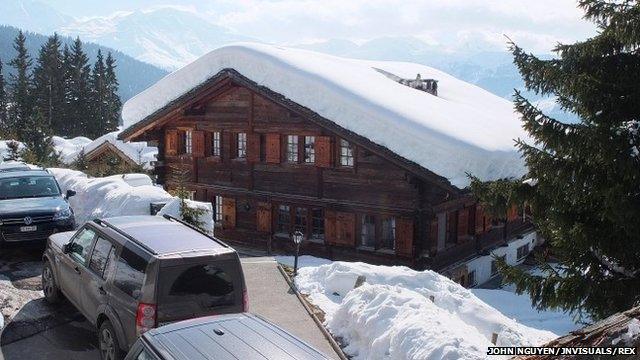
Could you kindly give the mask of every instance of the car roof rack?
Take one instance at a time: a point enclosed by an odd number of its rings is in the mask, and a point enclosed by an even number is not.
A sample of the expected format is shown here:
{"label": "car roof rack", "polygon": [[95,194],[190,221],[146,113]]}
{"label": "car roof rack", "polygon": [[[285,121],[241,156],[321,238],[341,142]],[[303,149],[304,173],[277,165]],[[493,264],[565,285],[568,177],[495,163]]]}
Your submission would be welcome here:
{"label": "car roof rack", "polygon": [[196,231],[203,235],[220,244],[225,247],[230,248],[230,246],[224,242],[205,232],[191,224],[184,221],[178,218],[168,214],[163,214],[162,216],[166,219],[171,221],[175,221]]}
{"label": "car roof rack", "polygon": [[124,237],[137,245],[150,253],[154,255],[158,255],[158,253],[152,249],[135,238],[128,234],[122,230],[111,224],[108,221],[100,219],[94,219],[93,221],[100,226],[107,227],[111,229]]}

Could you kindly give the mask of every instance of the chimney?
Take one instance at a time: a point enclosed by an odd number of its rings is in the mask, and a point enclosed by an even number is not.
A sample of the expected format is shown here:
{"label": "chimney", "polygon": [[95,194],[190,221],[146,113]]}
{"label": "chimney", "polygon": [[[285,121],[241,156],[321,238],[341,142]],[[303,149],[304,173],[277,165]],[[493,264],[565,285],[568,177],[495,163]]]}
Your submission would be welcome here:
{"label": "chimney", "polygon": [[434,79],[422,79],[421,75],[418,73],[415,79],[400,79],[399,82],[404,85],[411,87],[415,89],[427,92],[435,96],[437,96],[438,81]]}

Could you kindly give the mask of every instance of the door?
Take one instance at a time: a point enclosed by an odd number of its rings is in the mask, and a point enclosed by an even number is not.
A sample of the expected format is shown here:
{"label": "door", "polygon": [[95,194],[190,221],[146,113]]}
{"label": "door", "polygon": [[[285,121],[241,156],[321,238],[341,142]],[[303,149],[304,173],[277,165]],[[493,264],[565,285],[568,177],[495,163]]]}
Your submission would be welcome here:
{"label": "door", "polygon": [[75,305],[77,309],[83,312],[80,290],[82,286],[82,275],[87,269],[86,267],[93,244],[96,233],[93,229],[86,227],[78,232],[67,246],[69,251],[65,254],[62,254],[59,266],[59,271],[60,287],[68,299]]}
{"label": "door", "polygon": [[84,271],[81,276],[83,285],[81,289],[82,297],[82,306],[85,313],[90,315],[89,320],[93,323],[96,319],[97,312],[100,306],[107,303],[107,293],[106,282],[112,272],[114,255],[115,248],[110,241],[98,236],[89,261],[87,271]]}

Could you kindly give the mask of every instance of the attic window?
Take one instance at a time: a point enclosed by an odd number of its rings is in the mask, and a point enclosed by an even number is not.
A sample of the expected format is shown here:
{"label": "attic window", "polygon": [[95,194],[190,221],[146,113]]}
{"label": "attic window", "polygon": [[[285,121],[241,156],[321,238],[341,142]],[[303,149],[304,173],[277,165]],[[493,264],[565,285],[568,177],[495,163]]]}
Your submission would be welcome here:
{"label": "attic window", "polygon": [[438,84],[438,80],[432,79],[422,79],[421,74],[417,74],[415,79],[408,79],[402,78],[396,75],[378,68],[374,68],[375,70],[384,75],[390,79],[395,81],[401,84],[408,86],[412,88],[426,92],[435,96],[437,96]]}

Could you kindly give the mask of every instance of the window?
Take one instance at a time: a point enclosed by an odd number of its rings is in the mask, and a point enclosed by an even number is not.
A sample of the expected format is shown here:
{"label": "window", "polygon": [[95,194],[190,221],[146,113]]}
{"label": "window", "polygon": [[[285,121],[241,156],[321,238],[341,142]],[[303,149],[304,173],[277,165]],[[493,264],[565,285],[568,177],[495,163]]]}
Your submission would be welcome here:
{"label": "window", "polygon": [[245,158],[246,156],[247,140],[247,134],[245,133],[238,133],[237,136],[237,157],[240,158]]}
{"label": "window", "polygon": [[476,283],[475,270],[471,271],[470,271],[467,276],[467,283],[468,287],[472,287],[476,285]]}
{"label": "window", "polygon": [[221,134],[218,130],[218,132],[214,132],[212,133],[211,142],[211,155],[214,156],[220,156],[221,154]]}
{"label": "window", "polygon": [[214,220],[216,224],[220,224],[222,222],[223,218],[223,203],[222,196],[216,195],[214,198]]}
{"label": "window", "polygon": [[324,240],[324,213],[323,209],[312,209],[311,212],[312,219],[312,223],[311,240]]}
{"label": "window", "polygon": [[84,228],[74,239],[70,246],[69,256],[74,260],[82,265],[86,265],[88,257],[95,235],[95,231],[88,228]]}
{"label": "window", "polygon": [[525,258],[529,253],[529,245],[528,243],[526,244],[521,246],[517,248],[517,260],[521,260]]}
{"label": "window", "polygon": [[[491,263],[491,276],[494,276],[498,274],[498,269],[497,262],[498,262],[495,258]],[[504,261],[506,261],[506,255],[503,255],[498,257],[498,259],[500,259]]]}
{"label": "window", "polygon": [[115,286],[126,294],[137,300],[140,294],[141,289],[144,282],[146,268],[148,264],[147,261],[130,249],[124,246],[117,262],[117,266],[113,282]]}
{"label": "window", "polygon": [[7,178],[0,180],[0,200],[30,197],[41,197],[56,196],[60,194],[60,191],[56,182],[52,176],[35,176],[31,177]]}
{"label": "window", "polygon": [[[234,304],[234,285],[231,276],[217,266],[210,264],[201,264],[182,269],[184,268],[176,268],[179,270],[167,270],[167,273],[163,274],[163,278],[170,286],[163,287],[166,289],[163,293],[163,300],[171,302],[180,302],[183,306],[185,298],[196,298],[198,304],[206,304],[207,308],[218,306]],[[173,278],[172,281],[166,278]]]}
{"label": "window", "polygon": [[296,163],[298,162],[298,136],[296,135],[288,135],[287,138],[286,148],[286,152],[287,162]]}
{"label": "window", "polygon": [[381,247],[384,248],[393,250],[395,247],[396,232],[395,225],[395,218],[393,217],[382,218],[381,229]]}
{"label": "window", "polygon": [[306,235],[307,231],[307,219],[308,221],[307,212],[308,212],[307,208],[301,207],[296,207],[295,210],[295,217],[294,230],[296,231],[300,231],[304,234]]}
{"label": "window", "polygon": [[290,210],[290,206],[286,205],[279,205],[278,209],[277,226],[277,233],[286,234],[290,234],[291,217]]}
{"label": "window", "polygon": [[89,267],[92,270],[98,275],[103,278],[106,278],[105,273],[111,252],[113,248],[112,244],[107,240],[103,239],[102,237],[98,237],[90,260]]}
{"label": "window", "polygon": [[192,142],[192,132],[191,130],[187,130],[184,134],[184,143],[185,147],[184,149],[184,153],[189,154],[191,154],[193,149]]}
{"label": "window", "polygon": [[376,234],[375,229],[376,221],[374,216],[370,215],[362,215],[361,234],[361,246],[374,248],[376,244]]}
{"label": "window", "polygon": [[305,153],[305,157],[304,159],[305,163],[314,163],[315,161],[315,136],[305,136],[305,141],[304,145]]}
{"label": "window", "polygon": [[354,165],[353,150],[351,144],[347,141],[343,139],[340,139],[340,165],[343,166],[351,167]]}

